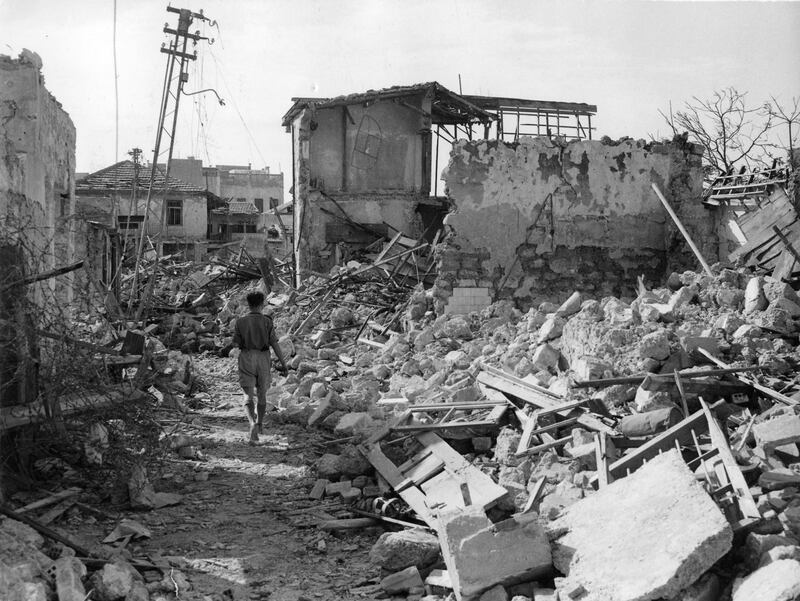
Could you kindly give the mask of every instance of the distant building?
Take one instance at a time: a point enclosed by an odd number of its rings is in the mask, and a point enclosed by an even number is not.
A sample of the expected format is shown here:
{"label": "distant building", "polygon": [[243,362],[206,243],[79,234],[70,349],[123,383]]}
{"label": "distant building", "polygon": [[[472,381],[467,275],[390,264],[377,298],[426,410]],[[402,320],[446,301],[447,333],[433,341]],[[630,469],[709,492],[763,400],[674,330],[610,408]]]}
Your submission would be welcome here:
{"label": "distant building", "polygon": [[[147,199],[151,173],[151,167],[125,160],[93,173],[75,183],[76,214],[84,220],[101,224],[118,230],[124,246],[130,240],[136,240],[145,222],[145,216],[148,211]],[[170,175],[167,186],[162,170],[157,168],[150,200],[149,215],[146,225],[148,235],[154,238],[154,242],[161,245],[161,253],[166,254],[184,252],[187,258],[197,260],[204,257],[208,234],[209,194],[204,188],[181,180]]]}
{"label": "distant building", "polygon": [[433,241],[451,205],[438,188],[439,171],[449,158],[449,150],[457,139],[491,138],[517,143],[521,135],[543,135],[590,140],[595,105],[494,97],[468,96],[454,93],[435,81],[327,98],[296,97],[281,122],[292,137],[293,165],[292,182],[295,230],[294,256],[298,270],[324,271],[353,252],[400,232],[416,240]]}
{"label": "distant building", "polygon": [[[246,247],[253,256],[261,257],[265,255],[265,245],[269,246],[273,254],[280,255],[290,252],[292,244],[292,217],[286,214],[291,208],[284,205],[283,174],[271,174],[268,168],[252,169],[251,165],[221,165],[204,167],[200,159],[189,157],[185,159],[173,159],[170,170],[171,175],[184,181],[203,188],[222,199],[224,204],[210,212],[210,233],[211,249],[214,245],[245,239]],[[285,213],[282,218],[278,212]]]}

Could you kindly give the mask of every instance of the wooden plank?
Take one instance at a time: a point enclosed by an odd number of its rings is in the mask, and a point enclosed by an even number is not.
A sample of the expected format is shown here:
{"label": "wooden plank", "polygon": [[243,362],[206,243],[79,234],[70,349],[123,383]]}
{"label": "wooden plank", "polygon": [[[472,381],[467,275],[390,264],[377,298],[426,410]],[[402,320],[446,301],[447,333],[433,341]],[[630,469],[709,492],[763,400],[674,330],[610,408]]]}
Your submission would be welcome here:
{"label": "wooden plank", "polygon": [[492,408],[489,412],[486,417],[486,421],[497,423],[500,421],[507,411],[510,403],[507,403],[503,405],[497,405]]}
{"label": "wooden plank", "polygon": [[691,430],[698,432],[704,432],[707,428],[706,420],[702,410],[691,415],[669,429],[653,438],[632,452],[617,460],[608,467],[609,475],[615,479],[623,477],[641,467],[645,462],[659,454],[674,447],[675,441],[683,437],[689,436]]}
{"label": "wooden plank", "polygon": [[391,240],[388,244],[384,246],[380,253],[373,262],[373,265],[381,262],[389,251],[397,242],[402,236],[402,232],[398,232]]}
{"label": "wooden plank", "polygon": [[411,468],[403,472],[405,477],[419,486],[437,474],[444,470],[444,462],[439,458],[434,455],[431,455]]}
{"label": "wooden plank", "polygon": [[425,496],[421,490],[415,486],[406,487],[402,490],[396,491],[406,479],[404,475],[397,468],[383,453],[377,444],[359,445],[359,449],[378,472],[422,520],[432,527],[436,527],[435,515],[430,511],[426,502]]}
{"label": "wooden plank", "polygon": [[477,381],[490,387],[515,397],[540,409],[550,409],[557,408],[559,404],[556,398],[550,395],[546,395],[520,380],[516,378],[512,379],[498,376],[485,371],[478,374]]}
{"label": "wooden plank", "polygon": [[487,373],[504,379],[509,382],[517,384],[528,390],[532,390],[552,399],[557,400],[562,400],[561,396],[545,388],[516,377],[501,370],[495,367],[482,363],[481,366],[483,373]]}
{"label": "wooden plank", "polygon": [[410,410],[405,410],[393,420],[389,421],[389,423],[382,428],[371,435],[365,442],[366,445],[371,445],[381,440],[390,434],[393,428],[407,420],[412,415]]}
{"label": "wooden plank", "polygon": [[64,500],[40,516],[38,520],[42,525],[48,525],[59,517],[75,505],[75,500],[70,498]]}
{"label": "wooden plank", "polygon": [[78,487],[73,487],[60,491],[45,498],[28,504],[16,510],[17,513],[25,513],[53,505],[54,505],[64,500],[75,496],[82,492],[82,489]]}
{"label": "wooden plank", "polygon": [[[565,404],[562,397],[546,389],[505,373],[490,366],[482,365],[484,371],[479,373],[477,379],[479,383],[515,397],[539,409],[540,413],[555,413],[566,417],[570,410],[586,403],[589,399],[572,403]],[[596,431],[605,431],[610,434],[614,431],[599,419],[587,414],[579,417],[579,423],[589,429]]]}
{"label": "wooden plank", "polygon": [[417,465],[433,454],[430,450],[423,448],[413,456],[402,464],[397,466],[400,471],[404,473],[410,469]]}
{"label": "wooden plank", "polygon": [[[530,446],[531,439],[533,435],[533,431],[536,427],[538,422],[538,416],[535,411],[531,416],[527,417],[523,423],[523,427],[521,435],[515,455],[518,456],[522,455]],[[519,415],[522,412],[518,412]]]}
{"label": "wooden plank", "polygon": [[718,449],[720,458],[725,468],[729,482],[733,486],[739,507],[745,519],[761,519],[762,517],[741,471],[731,451],[725,434],[707,404],[700,398],[699,400],[702,408],[702,412],[706,419],[709,433],[714,447]]}
{"label": "wooden plank", "polygon": [[[641,384],[647,376],[656,381],[665,381],[674,380],[674,374],[642,374],[640,375],[602,379],[580,381],[573,384],[571,388],[584,388],[588,387],[599,388],[620,384]],[[758,370],[760,366],[750,366],[748,367],[734,367],[726,369],[700,370],[691,370],[679,371],[679,375],[682,380],[716,376]]]}
{"label": "wooden plank", "polygon": [[556,413],[560,415],[563,415],[571,410],[582,406],[592,402],[593,398],[587,398],[567,403],[562,404],[550,409],[543,409],[538,412],[540,417],[542,416],[549,415]]}
{"label": "wooden plank", "polygon": [[535,507],[542,495],[546,481],[545,477],[539,478],[530,492],[529,497],[524,507],[520,513],[525,514]]}
{"label": "wooden plank", "polygon": [[573,439],[571,435],[562,438],[553,440],[537,446],[532,447],[526,450],[522,455],[531,455],[540,453],[553,448],[562,447]]}
{"label": "wooden plank", "polygon": [[[756,251],[769,244],[775,244],[777,241],[773,231],[770,226],[750,238],[747,243],[732,252],[728,255],[730,261],[734,261]],[[796,234],[799,225],[796,214],[791,214],[775,221],[772,225],[779,227],[785,234],[791,233]]]}
{"label": "wooden plank", "polygon": [[412,413],[425,412],[444,412],[452,409],[459,410],[492,409],[499,407],[505,409],[507,406],[507,400],[504,400],[499,403],[494,401],[482,402],[448,403],[411,405],[409,409]]}
{"label": "wooden plank", "polygon": [[[741,381],[770,398],[777,400],[791,406],[797,405],[798,401],[774,390],[762,385],[753,379],[738,373],[736,377]],[[724,368],[731,367],[704,349],[698,347],[697,351],[704,356],[717,365]]]}
{"label": "wooden plank", "polygon": [[[450,487],[454,485],[460,502],[459,506],[463,507],[460,485],[462,481],[468,482],[472,504],[487,508],[492,506],[508,493],[505,488],[497,484],[487,475],[465,460],[463,456],[455,450],[438,436],[430,431],[416,435],[416,439],[444,462],[446,472],[452,475],[451,479],[446,481],[442,479],[443,488],[441,494],[449,498],[451,493]],[[423,485],[423,490],[431,491],[427,494],[433,494],[433,502],[438,499],[435,485],[431,484],[436,478]]]}
{"label": "wooden plank", "polygon": [[594,435],[595,445],[595,451],[597,468],[598,486],[600,488],[607,487],[611,480],[608,470],[607,443],[606,435],[603,431]]}
{"label": "wooden plank", "polygon": [[451,430],[456,430],[499,427],[497,421],[489,420],[482,420],[478,421],[456,421],[440,423],[430,423],[426,424],[418,423],[412,423],[404,425],[399,425],[394,427],[392,431],[403,432],[430,431]]}
{"label": "wooden plank", "polygon": [[795,258],[788,250],[784,250],[776,263],[772,273],[773,278],[778,281],[782,281],[790,278],[792,274],[796,269],[797,264]]}

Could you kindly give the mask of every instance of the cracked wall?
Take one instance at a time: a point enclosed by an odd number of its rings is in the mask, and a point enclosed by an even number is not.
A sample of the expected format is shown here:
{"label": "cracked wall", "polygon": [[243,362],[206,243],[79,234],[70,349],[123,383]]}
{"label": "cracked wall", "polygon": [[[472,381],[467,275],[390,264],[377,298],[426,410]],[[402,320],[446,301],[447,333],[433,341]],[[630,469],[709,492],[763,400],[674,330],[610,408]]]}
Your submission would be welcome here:
{"label": "cracked wall", "polygon": [[[27,270],[43,271],[74,260],[75,224],[70,216],[74,210],[74,183],[76,131],[70,117],[44,86],[40,56],[24,49],[17,60],[0,54],[0,182],[0,220],[9,230],[24,230],[26,248],[36,250],[28,259]],[[56,288],[65,300],[71,300],[73,273],[42,284]]]}
{"label": "cracked wall", "polygon": [[696,268],[697,262],[651,188],[651,183],[656,183],[689,229],[709,262],[716,262],[718,254],[713,215],[700,205],[702,178],[699,148],[681,139],[654,145],[628,139],[615,142],[609,140],[560,142],[546,138],[524,138],[517,145],[494,141],[460,141],[455,145],[444,178],[455,209],[445,220],[450,235],[439,254],[439,286],[445,299],[454,286],[486,286],[496,298],[514,298],[522,307],[545,300],[557,300],[576,289],[599,295],[631,295],[639,274],[651,282],[659,281],[668,270]]}

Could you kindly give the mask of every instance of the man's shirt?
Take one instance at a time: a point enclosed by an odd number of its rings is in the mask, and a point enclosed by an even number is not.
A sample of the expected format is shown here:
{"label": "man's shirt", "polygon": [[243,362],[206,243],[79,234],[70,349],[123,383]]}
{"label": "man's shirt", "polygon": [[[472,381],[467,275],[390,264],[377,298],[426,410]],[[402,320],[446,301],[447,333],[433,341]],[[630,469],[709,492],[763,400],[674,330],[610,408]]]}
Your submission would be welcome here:
{"label": "man's shirt", "polygon": [[259,312],[252,312],[244,316],[237,319],[235,324],[233,341],[236,346],[243,350],[269,351],[270,345],[277,346],[277,337],[273,325],[272,318]]}

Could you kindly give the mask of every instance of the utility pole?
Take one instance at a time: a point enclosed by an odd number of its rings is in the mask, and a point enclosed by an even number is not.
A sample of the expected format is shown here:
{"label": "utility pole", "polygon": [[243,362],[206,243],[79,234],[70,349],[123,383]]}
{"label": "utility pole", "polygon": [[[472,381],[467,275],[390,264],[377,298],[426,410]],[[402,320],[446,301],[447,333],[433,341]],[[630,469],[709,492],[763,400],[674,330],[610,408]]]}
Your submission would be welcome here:
{"label": "utility pole", "polygon": [[[158,168],[159,159],[166,152],[166,159],[164,173],[164,184],[161,202],[159,237],[163,234],[167,211],[167,193],[169,186],[169,175],[174,146],[179,104],[184,85],[188,80],[187,64],[197,58],[196,50],[191,54],[186,51],[190,39],[195,47],[198,41],[210,39],[200,35],[200,31],[191,34],[188,29],[194,20],[209,21],[202,11],[195,13],[188,9],[180,9],[167,6],[167,12],[179,14],[177,29],[170,28],[168,22],[162,31],[173,36],[168,45],[162,43],[161,52],[167,54],[167,58],[157,130],[143,220],[138,241],[135,267],[128,307],[129,312],[137,295],[138,278],[141,260],[143,254],[147,228],[151,213],[158,219],[159,215],[152,206],[153,189]],[[137,313],[140,315],[155,278],[156,261],[150,284],[142,300],[142,305]],[[164,134],[169,139],[166,151],[161,149]],[[158,241],[156,247],[157,259],[160,254]]]}

